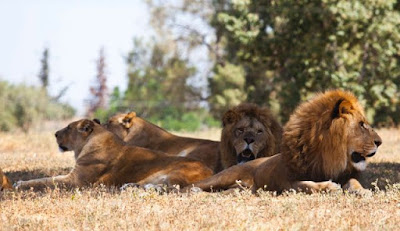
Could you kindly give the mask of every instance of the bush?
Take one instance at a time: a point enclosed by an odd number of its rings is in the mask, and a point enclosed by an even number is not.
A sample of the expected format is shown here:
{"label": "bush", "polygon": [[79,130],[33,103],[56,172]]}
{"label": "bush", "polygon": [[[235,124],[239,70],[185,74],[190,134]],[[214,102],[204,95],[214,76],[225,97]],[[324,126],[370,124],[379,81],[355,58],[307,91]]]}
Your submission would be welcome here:
{"label": "bush", "polygon": [[[188,112],[180,114],[176,113],[176,111],[171,107],[169,107],[157,114],[149,118],[147,118],[150,122],[154,123],[163,128],[170,131],[194,131],[206,128],[214,127],[218,127],[220,124],[220,122],[214,119],[206,110],[202,109],[198,109]],[[140,115],[140,112],[135,112],[139,115]]]}
{"label": "bush", "polygon": [[19,128],[27,132],[32,126],[44,120],[58,120],[70,118],[75,114],[75,110],[71,106],[55,101],[48,95],[44,89],[36,87],[23,85],[14,85],[10,84],[5,81],[0,81],[0,131],[10,131]]}

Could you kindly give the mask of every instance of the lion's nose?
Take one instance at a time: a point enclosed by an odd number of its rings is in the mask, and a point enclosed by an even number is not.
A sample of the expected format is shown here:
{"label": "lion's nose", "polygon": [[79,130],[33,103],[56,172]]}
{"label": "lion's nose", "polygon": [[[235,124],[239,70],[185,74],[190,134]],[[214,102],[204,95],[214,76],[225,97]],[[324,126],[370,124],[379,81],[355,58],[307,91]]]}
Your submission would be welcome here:
{"label": "lion's nose", "polygon": [[247,144],[250,144],[254,142],[255,141],[254,138],[248,137],[244,138],[244,139]]}
{"label": "lion's nose", "polygon": [[382,144],[382,140],[378,139],[379,140],[375,140],[374,142],[377,147],[378,147]]}

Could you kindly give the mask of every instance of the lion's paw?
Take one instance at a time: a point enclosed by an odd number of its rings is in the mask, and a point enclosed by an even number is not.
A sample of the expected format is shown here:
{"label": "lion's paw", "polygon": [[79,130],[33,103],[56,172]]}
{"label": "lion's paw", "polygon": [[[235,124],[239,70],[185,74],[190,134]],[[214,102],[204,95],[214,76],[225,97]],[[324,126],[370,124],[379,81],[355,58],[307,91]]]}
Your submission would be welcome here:
{"label": "lion's paw", "polygon": [[24,181],[18,181],[13,184],[13,188],[15,188],[17,190],[22,189],[23,185],[24,185]]}
{"label": "lion's paw", "polygon": [[124,191],[128,189],[129,188],[139,188],[140,186],[139,184],[135,183],[127,183],[123,185],[120,187],[121,192],[122,191]]}
{"label": "lion's paw", "polygon": [[198,187],[191,187],[190,190],[191,193],[199,193],[204,191],[200,188]]}
{"label": "lion's paw", "polygon": [[338,184],[330,180],[328,181],[327,181],[319,183],[320,185],[320,189],[321,191],[334,192],[338,191],[342,189],[340,184]]}
{"label": "lion's paw", "polygon": [[361,197],[371,197],[373,194],[374,193],[370,190],[362,188],[363,189],[349,189],[348,192],[352,194],[354,194]]}
{"label": "lion's paw", "polygon": [[154,191],[159,193],[163,193],[167,191],[165,185],[155,184],[147,183],[149,184],[145,184],[143,187],[145,191],[149,191],[154,190]]}

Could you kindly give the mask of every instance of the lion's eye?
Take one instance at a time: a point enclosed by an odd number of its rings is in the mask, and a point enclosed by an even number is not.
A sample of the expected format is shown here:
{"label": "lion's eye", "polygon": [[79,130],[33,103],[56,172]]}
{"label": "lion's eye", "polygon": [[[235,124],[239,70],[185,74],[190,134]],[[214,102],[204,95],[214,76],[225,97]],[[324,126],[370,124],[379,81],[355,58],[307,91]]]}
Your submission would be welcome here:
{"label": "lion's eye", "polygon": [[238,133],[243,133],[244,131],[244,129],[242,128],[238,128],[236,129]]}
{"label": "lion's eye", "polygon": [[361,121],[360,123],[359,123],[362,128],[364,129],[368,129],[368,125],[365,123]]}
{"label": "lion's eye", "polygon": [[263,129],[262,131],[261,129],[257,131],[257,134],[262,134],[263,133]]}

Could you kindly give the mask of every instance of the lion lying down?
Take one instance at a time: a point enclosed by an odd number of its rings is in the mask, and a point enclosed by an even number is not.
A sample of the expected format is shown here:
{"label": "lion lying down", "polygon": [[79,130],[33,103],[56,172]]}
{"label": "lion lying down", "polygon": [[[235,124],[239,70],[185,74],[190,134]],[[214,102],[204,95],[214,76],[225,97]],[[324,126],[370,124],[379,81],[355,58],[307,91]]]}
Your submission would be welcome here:
{"label": "lion lying down", "polygon": [[130,112],[128,113],[123,113],[112,116],[103,126],[108,130],[112,132],[122,139],[128,144],[159,151],[172,155],[192,158],[198,160],[200,160],[215,172],[221,171],[221,164],[219,164],[219,142],[209,140],[184,137],[175,135],[137,116],[135,112]]}
{"label": "lion lying down", "polygon": [[12,184],[10,180],[5,176],[0,167],[0,191],[2,191],[4,189],[12,189]]}
{"label": "lion lying down", "polygon": [[109,186],[120,186],[126,183],[137,183],[138,185],[153,184],[165,184],[168,186],[177,185],[184,186],[206,178],[211,176],[214,172],[199,161],[181,157],[168,156],[163,153],[154,151],[148,149],[132,146],[126,146],[123,141],[110,132],[105,129],[100,125],[90,120],[83,119],[70,124],[65,128],[55,133],[59,147],[63,151],[74,151],[76,163],[70,174],[25,181],[20,181],[15,185],[21,189],[38,188],[52,186],[57,184],[69,187],[78,187],[91,185],[102,184]]}
{"label": "lion lying down", "polygon": [[221,142],[177,136],[137,116],[135,112],[131,112],[126,114],[119,114],[110,118],[103,126],[118,136],[129,144],[161,151],[173,155],[183,156],[195,159],[200,160],[204,163],[216,173],[233,165],[246,162],[257,158],[269,156],[279,152],[279,145],[281,140],[282,128],[268,109],[258,107],[257,105],[244,103],[229,110],[223,115],[223,128],[221,136]]}
{"label": "lion lying down", "polygon": [[[370,126],[366,120],[363,110],[353,93],[337,90],[332,90],[322,94],[318,94],[311,100],[300,105],[295,111],[284,128],[281,149],[281,154],[270,157],[253,160],[244,164],[231,167],[209,178],[193,185],[206,191],[226,189],[236,186],[239,179],[244,187],[251,187],[254,193],[261,188],[266,190],[280,192],[291,189],[307,192],[311,192],[336,189],[339,184],[350,191],[366,192],[357,180],[359,173],[367,167],[367,159],[373,156],[382,142],[381,138]],[[189,187],[184,189],[189,191]]]}

